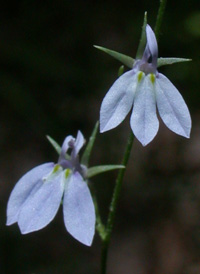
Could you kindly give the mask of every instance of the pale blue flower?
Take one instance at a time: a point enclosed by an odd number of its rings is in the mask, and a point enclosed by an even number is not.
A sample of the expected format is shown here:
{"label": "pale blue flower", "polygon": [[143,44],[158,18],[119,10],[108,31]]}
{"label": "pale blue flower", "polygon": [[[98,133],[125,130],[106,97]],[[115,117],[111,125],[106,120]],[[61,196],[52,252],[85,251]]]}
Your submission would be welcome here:
{"label": "pale blue flower", "polygon": [[157,71],[158,48],[156,38],[154,33],[149,25],[147,25],[146,30],[147,44],[142,59],[135,62],[132,70],[125,73],[116,80],[104,98],[101,106],[100,115],[100,132],[105,132],[118,126],[125,118],[131,109],[133,107],[130,123],[132,130],[137,139],[145,146],[152,141],[158,132],[159,124],[156,111],[156,105],[160,116],[167,127],[174,132],[187,138],[190,138],[191,124],[191,119],[189,111],[181,95],[174,85],[162,74]]}
{"label": "pale blue flower", "polygon": [[[91,246],[95,230],[95,211],[94,206],[90,192],[84,177],[86,167],[80,165],[78,154],[84,143],[84,138],[81,132],[79,130],[76,139],[71,136],[66,137],[62,146],[60,156],[57,164],[53,163],[46,163],[36,167],[28,172],[18,181],[11,194],[8,202],[7,211],[7,226],[17,222],[22,234],[33,232],[43,228],[51,222],[55,216],[60,206],[63,197],[63,205],[64,221],[67,231],[77,240],[86,245]],[[71,149],[71,155],[65,154]]]}

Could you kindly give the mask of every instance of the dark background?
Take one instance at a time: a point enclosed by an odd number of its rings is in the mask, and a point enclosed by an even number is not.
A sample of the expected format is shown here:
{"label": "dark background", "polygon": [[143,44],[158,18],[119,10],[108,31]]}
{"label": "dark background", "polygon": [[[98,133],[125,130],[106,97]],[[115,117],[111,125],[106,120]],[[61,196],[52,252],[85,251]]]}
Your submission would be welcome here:
{"label": "dark background", "polygon": [[[24,274],[63,273],[89,274],[98,273],[100,266],[100,239],[96,233],[92,247],[85,247],[71,237],[65,230],[61,208],[54,221],[41,231],[22,236],[16,224],[6,228],[6,206],[10,193],[18,179],[26,172],[39,164],[50,161],[57,161],[57,156],[45,137],[46,133],[61,143],[66,135],[76,135],[79,128],[88,140],[95,123],[99,118],[99,110],[103,97],[116,78],[120,63],[94,48],[93,44],[101,45],[134,57],[138,44],[144,11],[148,11],[148,22],[154,28],[159,1],[86,1],[24,1],[20,0],[13,2],[1,2],[0,13],[0,253],[0,273],[20,273]],[[165,57],[178,57],[193,58],[191,62],[165,67],[160,69],[179,89],[188,105],[192,116],[193,126],[190,140],[170,132],[161,122],[159,132],[154,141],[144,148],[135,140],[124,183],[109,253],[108,274],[129,274],[164,273],[168,274],[187,273],[200,273],[200,148],[199,103],[200,87],[199,83],[200,61],[200,8],[198,0],[182,1],[169,1],[165,15],[159,45],[159,55]],[[125,122],[115,129],[97,137],[90,165],[120,163],[130,129],[128,117]],[[97,190],[98,199],[102,216],[106,218],[117,171],[95,177],[92,183]]]}

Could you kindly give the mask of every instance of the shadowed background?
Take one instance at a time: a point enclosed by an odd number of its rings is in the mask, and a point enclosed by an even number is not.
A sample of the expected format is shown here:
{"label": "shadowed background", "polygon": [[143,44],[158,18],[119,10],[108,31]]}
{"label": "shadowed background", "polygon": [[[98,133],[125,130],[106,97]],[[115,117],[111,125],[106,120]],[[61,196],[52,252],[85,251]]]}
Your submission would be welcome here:
{"label": "shadowed background", "polygon": [[[94,48],[93,44],[104,46],[134,57],[137,49],[143,19],[144,11],[148,11],[148,22],[154,28],[159,1],[96,1],[29,1],[7,2],[1,5],[0,16],[0,172],[0,273],[40,274],[47,273],[75,273],[79,274],[98,273],[100,264],[100,241],[97,233],[91,248],[85,247],[73,239],[65,230],[61,207],[54,221],[41,231],[22,236],[16,224],[6,228],[6,204],[11,191],[17,181],[25,172],[42,163],[57,160],[57,155],[45,137],[47,133],[61,144],[66,135],[76,135],[79,128],[88,140],[95,123],[99,118],[99,109],[103,98],[110,86],[115,81],[120,63]],[[193,58],[191,62],[165,67],[160,69],[175,85],[182,94],[191,112],[193,123],[191,139],[187,140],[169,131],[161,122],[159,132],[154,141],[144,148],[135,140],[124,183],[109,253],[108,274],[185,273],[200,273],[200,173],[199,78],[200,12],[198,0],[184,1],[177,0],[175,4],[169,1],[164,18],[159,44],[159,56]],[[118,128],[104,134],[98,135],[92,155],[91,164],[116,164],[120,163],[130,129],[128,117]],[[106,218],[117,171],[95,177],[91,182],[96,189],[102,217]]]}

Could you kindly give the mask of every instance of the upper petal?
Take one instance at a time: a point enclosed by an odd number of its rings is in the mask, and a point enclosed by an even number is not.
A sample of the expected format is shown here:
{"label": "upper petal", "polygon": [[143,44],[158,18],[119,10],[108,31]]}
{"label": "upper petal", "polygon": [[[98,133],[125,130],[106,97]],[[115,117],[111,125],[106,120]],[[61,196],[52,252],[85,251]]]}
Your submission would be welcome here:
{"label": "upper petal", "polygon": [[19,214],[18,224],[23,235],[24,234],[29,233],[41,229],[51,222],[55,216],[59,208],[64,189],[62,178],[64,175],[62,171],[61,173],[55,174],[55,176],[49,180],[43,182],[39,189],[35,193],[30,195],[29,197],[23,205]]}
{"label": "upper petal", "polygon": [[156,112],[156,106],[155,97],[154,84],[155,84],[151,78],[152,77],[156,77],[152,74],[148,74],[150,75],[145,76],[138,87],[135,97],[133,109],[130,122],[132,130],[136,137],[142,144],[144,146],[145,146],[150,142],[151,142],[157,133],[159,127],[159,123]]}
{"label": "upper petal", "polygon": [[42,182],[42,177],[46,175],[51,172],[52,168],[53,170],[54,163],[46,163],[41,165],[34,168],[28,172],[18,181],[13,190],[11,193],[8,203],[7,208],[7,225],[10,225],[18,221],[18,216],[21,209],[21,208],[29,196],[33,193],[41,186]]}
{"label": "upper petal", "polygon": [[147,44],[152,56],[152,64],[155,66],[157,66],[158,48],[157,41],[154,33],[150,26],[147,24],[146,28]]}
{"label": "upper petal", "polygon": [[58,162],[59,163],[63,163],[61,162],[66,160],[66,153],[70,146],[69,142],[72,141],[74,141],[75,140],[73,136],[70,135],[66,137],[62,145],[61,150],[60,156]]}
{"label": "upper petal", "polygon": [[135,90],[137,85],[136,76],[135,72],[132,70],[125,73],[117,79],[107,93],[103,100],[100,111],[100,132],[104,132],[116,127],[117,126],[123,121],[130,110],[132,106]]}
{"label": "upper petal", "polygon": [[78,172],[71,175],[69,180],[66,186],[63,203],[64,220],[67,231],[76,239],[85,245],[90,246],[92,242],[94,236],[95,228],[95,211],[93,201],[90,192],[86,183]]}
{"label": "upper petal", "polygon": [[82,135],[81,131],[78,131],[76,139],[74,145],[73,153],[73,157],[76,157],[78,154],[80,150],[83,146],[85,142],[85,140],[83,134]]}
{"label": "upper petal", "polygon": [[189,111],[185,102],[183,98],[179,92],[174,85],[170,82],[168,78],[163,75],[164,74],[159,73],[158,77],[156,80],[156,91],[157,105],[159,113],[163,121],[169,129],[180,135],[184,136],[184,137],[188,138],[190,137],[191,125],[191,119]]}

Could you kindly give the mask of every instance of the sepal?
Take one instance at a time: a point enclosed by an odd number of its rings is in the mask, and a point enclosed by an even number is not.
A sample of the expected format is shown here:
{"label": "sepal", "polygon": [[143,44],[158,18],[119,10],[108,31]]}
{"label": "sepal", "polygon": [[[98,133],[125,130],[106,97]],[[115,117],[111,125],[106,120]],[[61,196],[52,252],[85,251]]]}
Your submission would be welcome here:
{"label": "sepal", "polygon": [[89,161],[92,149],[95,141],[99,126],[99,121],[97,121],[93,130],[91,137],[90,137],[87,145],[82,156],[81,161],[80,161],[82,165],[87,166],[88,166]]}
{"label": "sepal", "polygon": [[60,146],[53,138],[48,135],[46,136],[51,145],[52,145],[58,154],[60,155],[61,151],[61,147]]}
{"label": "sepal", "polygon": [[[61,147],[53,138],[48,135],[46,136],[47,138],[50,143],[54,148],[59,155],[61,154]],[[66,159],[70,159],[70,157],[66,152]]]}
{"label": "sepal", "polygon": [[141,59],[143,55],[144,50],[146,43],[146,33],[147,17],[147,12],[145,12],[144,15],[144,17],[142,29],[141,36],[138,48],[136,55],[136,59]]}
{"label": "sepal", "polygon": [[98,174],[113,170],[117,169],[121,169],[126,167],[122,165],[98,165],[100,166],[96,166],[94,167],[88,168],[87,173],[87,178],[90,178]]}
{"label": "sepal", "polygon": [[177,63],[185,62],[190,61],[192,61],[192,59],[180,58],[170,57],[172,58],[168,57],[170,58],[164,58],[160,57],[159,59],[158,57],[157,63],[157,67],[160,67],[165,65],[169,65]]}
{"label": "sepal", "polygon": [[132,69],[133,67],[133,65],[135,61],[132,57],[122,54],[113,50],[111,50],[107,48],[95,45],[94,46],[94,47],[104,52],[121,62],[128,67]]}
{"label": "sepal", "polygon": [[121,65],[119,68],[118,73],[118,77],[120,77],[124,72],[124,65]]}

